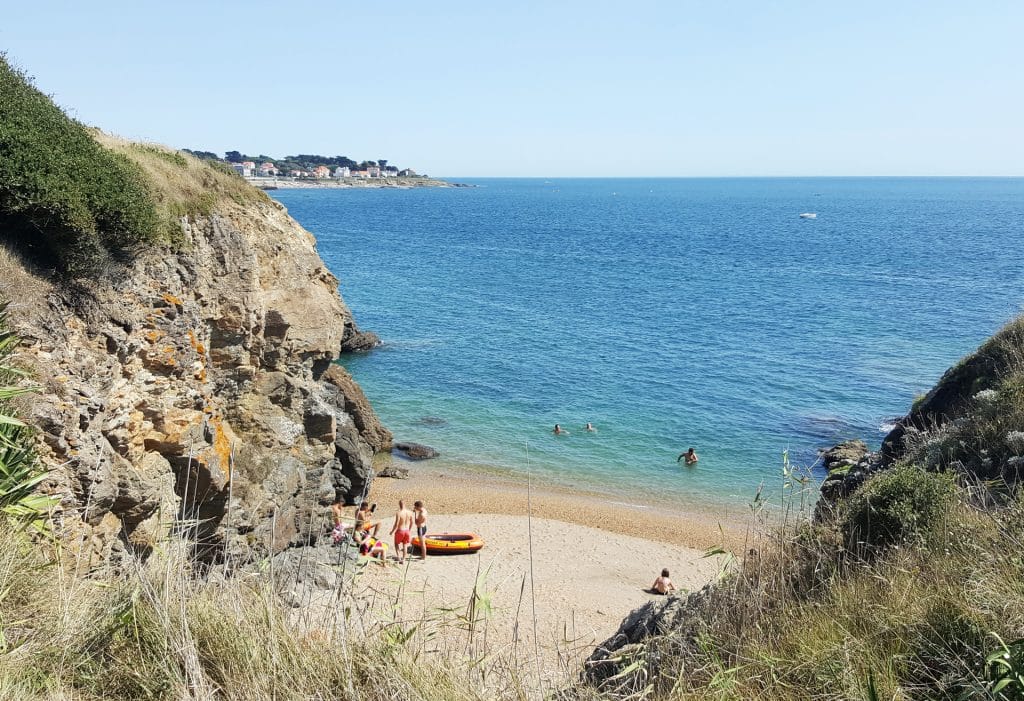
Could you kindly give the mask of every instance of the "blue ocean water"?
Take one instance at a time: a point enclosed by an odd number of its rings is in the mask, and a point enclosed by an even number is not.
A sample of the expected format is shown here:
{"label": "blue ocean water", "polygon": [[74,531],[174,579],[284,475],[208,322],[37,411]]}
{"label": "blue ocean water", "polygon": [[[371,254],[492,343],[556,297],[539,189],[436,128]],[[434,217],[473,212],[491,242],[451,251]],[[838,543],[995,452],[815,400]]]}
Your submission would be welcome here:
{"label": "blue ocean water", "polygon": [[[856,436],[877,444],[889,423],[952,364],[1019,311],[1024,280],[1024,179],[817,178],[813,179],[491,179],[466,181],[479,187],[460,189],[279,190],[272,194],[311,232],[361,327],[381,334],[383,348],[344,360],[396,437],[437,446],[444,460],[536,474],[555,482],[638,498],[725,503],[746,502],[761,484],[778,485],[784,449],[796,463],[811,464],[818,448]],[[675,458],[690,445],[702,456],[696,468],[679,467]],[[551,435],[555,422],[570,430],[568,437]],[[581,430],[587,421],[598,427],[594,434]]]}

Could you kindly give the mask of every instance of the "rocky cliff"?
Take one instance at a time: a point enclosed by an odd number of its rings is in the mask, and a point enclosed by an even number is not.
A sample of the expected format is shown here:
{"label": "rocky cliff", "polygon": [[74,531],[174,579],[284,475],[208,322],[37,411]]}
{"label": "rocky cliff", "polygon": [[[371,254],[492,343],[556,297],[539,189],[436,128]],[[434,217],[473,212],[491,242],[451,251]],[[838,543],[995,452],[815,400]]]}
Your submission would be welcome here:
{"label": "rocky cliff", "polygon": [[[338,495],[350,503],[368,487],[374,453],[390,448],[391,434],[382,427],[357,384],[335,361],[342,348],[366,345],[337,290],[337,281],[317,255],[314,238],[289,217],[284,208],[254,190],[243,197],[204,193],[201,207],[176,217],[182,233],[175,247],[142,247],[95,279],[67,281],[32,266],[14,244],[0,251],[0,296],[12,299],[11,316],[25,343],[22,359],[42,387],[27,408],[26,419],[39,427],[41,460],[53,471],[45,488],[61,499],[54,519],[68,543],[87,549],[99,562],[126,550],[146,550],[172,529],[195,536],[200,555],[208,559],[248,558],[255,552],[276,551],[323,532],[325,508]],[[153,161],[165,171],[181,159],[176,153],[169,163]],[[186,171],[208,168],[189,158]],[[204,174],[212,182],[230,176]]]}

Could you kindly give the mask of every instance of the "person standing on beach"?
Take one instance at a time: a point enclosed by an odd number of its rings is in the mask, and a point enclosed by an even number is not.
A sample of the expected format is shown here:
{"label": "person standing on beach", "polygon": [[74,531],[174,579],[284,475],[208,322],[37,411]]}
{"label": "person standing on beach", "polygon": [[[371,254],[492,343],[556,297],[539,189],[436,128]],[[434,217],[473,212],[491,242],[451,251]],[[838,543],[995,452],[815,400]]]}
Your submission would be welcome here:
{"label": "person standing on beach", "polygon": [[690,447],[687,451],[679,455],[677,459],[677,463],[685,458],[685,463],[687,466],[691,466],[695,464],[699,461],[699,458],[695,451],[694,447]]}
{"label": "person standing on beach", "polygon": [[417,500],[414,504],[413,510],[415,515],[416,534],[419,539],[420,559],[425,560],[427,556],[426,545],[425,541],[427,530],[426,522],[427,522],[428,513],[422,501]]}
{"label": "person standing on beach", "polygon": [[399,500],[399,509],[395,516],[395,520],[390,533],[394,535],[394,543],[399,564],[403,564],[408,551],[408,547],[411,542],[411,533],[414,523],[414,516],[413,512],[407,509],[403,500]]}

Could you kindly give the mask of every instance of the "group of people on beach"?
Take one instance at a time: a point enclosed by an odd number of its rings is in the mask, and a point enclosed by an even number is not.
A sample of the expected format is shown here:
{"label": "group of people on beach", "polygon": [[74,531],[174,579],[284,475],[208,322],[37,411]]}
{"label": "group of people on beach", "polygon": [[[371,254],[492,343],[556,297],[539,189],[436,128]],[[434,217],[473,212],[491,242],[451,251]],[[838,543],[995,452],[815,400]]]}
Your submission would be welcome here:
{"label": "group of people on beach", "polygon": [[[389,535],[392,535],[395,552],[399,564],[403,564],[410,553],[414,530],[418,540],[418,548],[421,560],[425,560],[427,556],[425,544],[428,512],[423,502],[419,500],[415,501],[411,510],[407,508],[404,499],[400,499]],[[387,543],[380,539],[379,534],[382,522],[375,518],[376,505],[363,500],[355,512],[352,533],[353,540],[359,546],[360,554],[387,560]],[[332,506],[332,515],[334,523],[333,534],[335,542],[342,540],[348,527],[345,523],[343,500],[338,499]]]}

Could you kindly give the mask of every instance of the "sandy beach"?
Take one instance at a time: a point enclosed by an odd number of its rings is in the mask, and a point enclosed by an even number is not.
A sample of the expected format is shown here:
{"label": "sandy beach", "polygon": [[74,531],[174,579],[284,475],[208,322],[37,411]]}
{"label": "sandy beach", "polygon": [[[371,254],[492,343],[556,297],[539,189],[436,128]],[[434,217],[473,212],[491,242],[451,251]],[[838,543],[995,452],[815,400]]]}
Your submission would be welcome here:
{"label": "sandy beach", "polygon": [[711,506],[703,509],[694,506],[645,503],[627,496],[614,496],[591,491],[570,489],[534,480],[528,490],[526,476],[503,475],[457,466],[439,468],[428,464],[401,462],[403,466],[411,466],[409,477],[405,479],[375,478],[370,494],[371,501],[378,502],[382,514],[393,514],[399,499],[424,501],[430,513],[439,515],[496,514],[523,516],[529,511],[534,516],[596,529],[609,535],[623,535],[671,545],[684,546],[701,550],[720,547],[737,554],[742,552],[749,520],[747,512],[738,506],[730,510]]}
{"label": "sandy beach", "polygon": [[[679,595],[698,589],[720,573],[726,559],[704,556],[707,548],[722,546],[735,551],[742,547],[744,531],[742,522],[716,520],[712,514],[673,512],[662,507],[611,501],[599,494],[572,492],[542,484],[528,489],[518,480],[446,469],[438,470],[416,466],[409,479],[376,478],[370,495],[382,523],[380,535],[386,542],[398,499],[423,500],[429,508],[429,532],[476,532],[487,545],[478,554],[413,558],[400,566],[389,544],[387,565],[371,560],[358,579],[356,596],[378,621],[392,619],[397,624],[441,632],[427,642],[440,650],[481,644],[515,658],[533,652],[534,620],[541,666],[548,677],[573,669],[596,645],[614,633],[627,613],[649,601],[661,599],[647,590],[662,568],[668,568]],[[476,618],[474,638],[466,630],[469,617]],[[476,591],[477,613],[468,614]]]}

